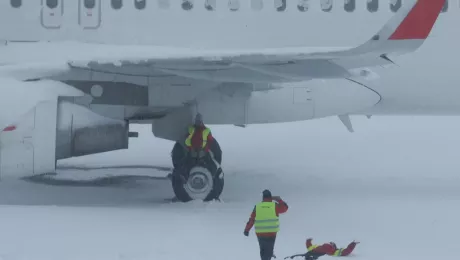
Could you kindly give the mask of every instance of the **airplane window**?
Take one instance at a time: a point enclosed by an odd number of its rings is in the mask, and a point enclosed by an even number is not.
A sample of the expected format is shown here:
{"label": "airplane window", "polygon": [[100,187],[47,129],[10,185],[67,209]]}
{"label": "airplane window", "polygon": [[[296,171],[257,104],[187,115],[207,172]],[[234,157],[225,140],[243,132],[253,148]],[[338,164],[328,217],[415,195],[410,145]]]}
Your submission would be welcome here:
{"label": "airplane window", "polygon": [[367,10],[371,12],[377,12],[379,7],[379,0],[367,0]]}
{"label": "airplane window", "polygon": [[351,12],[355,11],[356,5],[356,1],[354,0],[345,0],[344,7],[345,11],[347,12]]}
{"label": "airplane window", "polygon": [[390,7],[390,8],[392,12],[396,12],[401,8],[402,4],[402,0],[391,0]]}
{"label": "airplane window", "polygon": [[302,12],[308,11],[309,5],[308,1],[310,0],[299,0],[297,6],[298,10]]}
{"label": "airplane window", "polygon": [[449,1],[447,0],[445,0],[443,8],[441,12],[447,12],[448,10],[448,5]]}
{"label": "airplane window", "polygon": [[183,0],[182,3],[182,9],[187,10],[187,11],[192,9],[193,7],[193,0]]}
{"label": "airplane window", "polygon": [[88,9],[92,9],[94,8],[96,4],[95,0],[85,0],[84,3],[84,7]]}
{"label": "airplane window", "polygon": [[122,5],[123,5],[122,0],[111,0],[111,5],[113,9],[117,10],[121,9]]}
{"label": "airplane window", "polygon": [[285,11],[287,6],[287,0],[276,0],[274,1],[275,7],[279,13],[280,12]]}
{"label": "airplane window", "polygon": [[321,3],[321,9],[326,12],[330,12],[332,9],[333,5],[332,0],[321,0],[320,5]]}
{"label": "airplane window", "polygon": [[170,3],[169,0],[158,0],[158,5],[160,9],[168,9],[170,7]]}
{"label": "airplane window", "polygon": [[57,7],[59,3],[58,0],[46,0],[46,4],[48,8],[53,9]]}
{"label": "airplane window", "polygon": [[21,7],[22,3],[22,0],[10,0],[10,3],[12,7],[17,8]]}
{"label": "airplane window", "polygon": [[240,6],[239,0],[229,0],[228,2],[228,6],[231,11],[239,11],[237,10],[241,7]]}
{"label": "airplane window", "polygon": [[216,0],[206,0],[205,3],[205,7],[208,11],[212,11],[216,9]]}
{"label": "airplane window", "polygon": [[259,11],[263,9],[263,0],[251,0],[251,9]]}
{"label": "airplane window", "polygon": [[134,0],[134,2],[135,8],[139,10],[147,8],[146,7],[146,0]]}

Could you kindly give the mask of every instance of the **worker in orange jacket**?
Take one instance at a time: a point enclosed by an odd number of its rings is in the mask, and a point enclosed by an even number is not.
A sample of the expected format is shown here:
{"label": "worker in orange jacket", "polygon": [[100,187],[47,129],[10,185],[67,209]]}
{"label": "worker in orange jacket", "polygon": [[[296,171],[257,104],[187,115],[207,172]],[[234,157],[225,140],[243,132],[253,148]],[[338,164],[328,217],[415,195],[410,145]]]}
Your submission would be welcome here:
{"label": "worker in orange jacket", "polygon": [[350,255],[353,251],[355,247],[359,242],[352,241],[346,248],[338,248],[334,242],[325,243],[321,245],[316,245],[312,244],[312,238],[308,238],[306,242],[306,246],[308,252],[304,254],[299,254],[287,257],[285,259],[289,258],[292,259],[298,256],[303,256],[307,260],[315,260],[322,256],[326,255],[333,256],[346,256]]}
{"label": "worker in orange jacket", "polygon": [[271,191],[267,189],[262,192],[262,201],[255,206],[252,212],[244,230],[244,235],[249,237],[249,232],[253,226],[255,226],[255,230],[259,245],[261,260],[270,260],[272,257],[276,257],[273,252],[278,231],[279,231],[279,215],[288,211],[288,204],[278,196],[272,196]]}
{"label": "worker in orange jacket", "polygon": [[214,140],[210,129],[204,124],[202,115],[198,113],[195,118],[194,124],[188,128],[188,132],[186,136],[185,144],[189,151],[202,151],[209,152],[210,148],[210,143]]}

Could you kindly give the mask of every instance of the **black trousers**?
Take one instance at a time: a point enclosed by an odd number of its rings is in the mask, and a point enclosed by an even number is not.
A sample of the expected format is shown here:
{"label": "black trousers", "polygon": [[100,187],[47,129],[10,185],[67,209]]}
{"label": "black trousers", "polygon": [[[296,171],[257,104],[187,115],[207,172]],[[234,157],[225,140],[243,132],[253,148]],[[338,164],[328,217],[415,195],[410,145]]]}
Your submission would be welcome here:
{"label": "black trousers", "polygon": [[320,257],[326,255],[323,253],[318,253],[313,251],[309,251],[305,256],[305,259],[308,260],[315,260],[319,258]]}
{"label": "black trousers", "polygon": [[260,250],[260,254],[261,260],[271,260],[271,259],[273,255],[276,238],[276,236],[272,236],[274,237],[258,237],[258,239]]}

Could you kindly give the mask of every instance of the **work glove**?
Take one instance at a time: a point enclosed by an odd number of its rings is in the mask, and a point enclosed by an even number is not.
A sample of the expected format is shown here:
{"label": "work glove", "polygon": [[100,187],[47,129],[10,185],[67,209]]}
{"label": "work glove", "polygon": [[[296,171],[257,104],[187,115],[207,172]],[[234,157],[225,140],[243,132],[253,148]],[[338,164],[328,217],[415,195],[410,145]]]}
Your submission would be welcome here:
{"label": "work glove", "polygon": [[244,235],[247,236],[249,236],[249,232],[248,231],[244,231]]}

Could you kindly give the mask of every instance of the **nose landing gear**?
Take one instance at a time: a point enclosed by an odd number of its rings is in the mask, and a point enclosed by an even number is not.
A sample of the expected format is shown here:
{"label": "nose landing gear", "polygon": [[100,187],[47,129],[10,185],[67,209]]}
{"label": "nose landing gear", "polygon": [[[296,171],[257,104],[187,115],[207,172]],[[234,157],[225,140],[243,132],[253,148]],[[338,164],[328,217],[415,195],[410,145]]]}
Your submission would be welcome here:
{"label": "nose landing gear", "polygon": [[180,143],[176,143],[173,149],[172,154],[174,169],[171,178],[173,190],[178,200],[183,202],[187,202],[193,200],[200,200],[207,201],[218,200],[223,190],[224,184],[224,174],[221,167],[221,152],[216,140],[216,145],[212,148],[210,153],[198,159],[189,157],[185,149]]}

